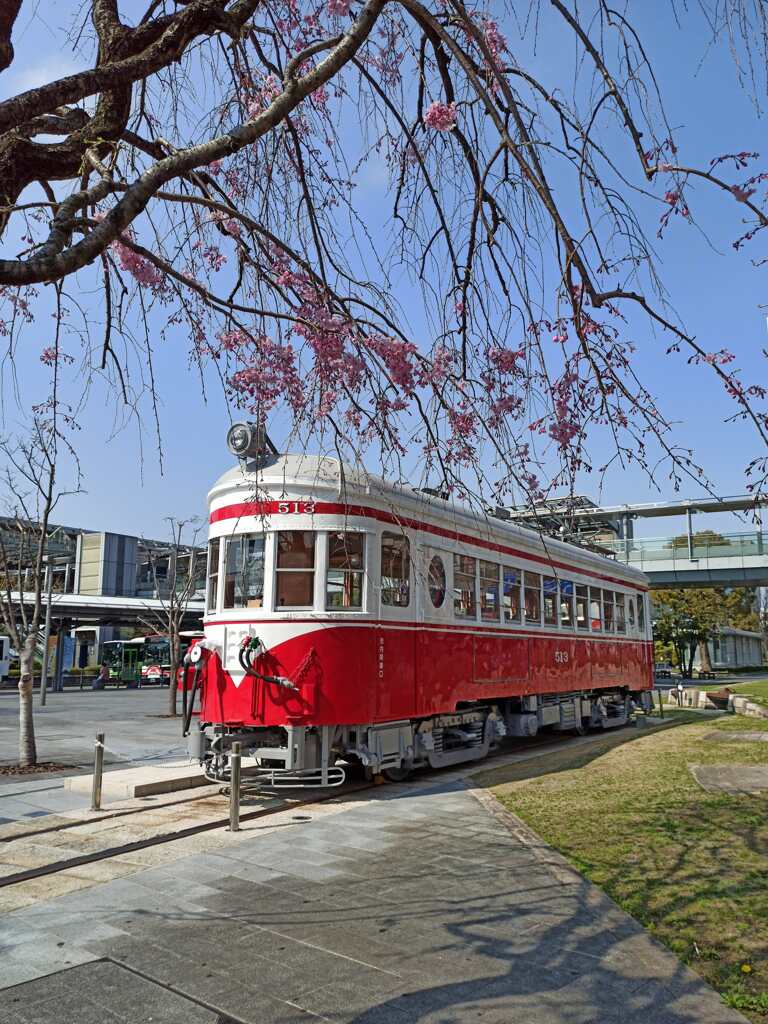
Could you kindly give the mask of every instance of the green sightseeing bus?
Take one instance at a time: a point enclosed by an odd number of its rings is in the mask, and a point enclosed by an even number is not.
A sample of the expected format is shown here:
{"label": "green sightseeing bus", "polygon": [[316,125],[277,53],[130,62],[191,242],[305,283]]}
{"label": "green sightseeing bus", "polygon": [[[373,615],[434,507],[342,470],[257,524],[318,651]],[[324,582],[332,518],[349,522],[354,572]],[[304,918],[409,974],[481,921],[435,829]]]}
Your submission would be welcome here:
{"label": "green sightseeing bus", "polygon": [[[162,685],[170,685],[170,644],[167,635],[157,635],[141,636],[126,640],[106,641],[102,646],[102,662],[108,666],[110,673],[110,679],[131,686],[141,686],[148,683],[156,683]],[[181,633],[180,652],[182,660],[192,638],[201,634],[192,632]]]}

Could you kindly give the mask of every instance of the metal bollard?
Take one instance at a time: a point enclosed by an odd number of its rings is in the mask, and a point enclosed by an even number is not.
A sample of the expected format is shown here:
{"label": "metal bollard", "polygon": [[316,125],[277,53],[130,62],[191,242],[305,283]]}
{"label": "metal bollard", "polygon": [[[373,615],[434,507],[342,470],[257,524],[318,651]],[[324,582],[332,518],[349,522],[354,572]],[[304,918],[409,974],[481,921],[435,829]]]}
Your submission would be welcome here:
{"label": "metal bollard", "polygon": [[91,811],[99,811],[101,807],[102,783],[104,752],[104,745],[105,733],[97,733],[95,743],[95,754],[92,796]]}
{"label": "metal bollard", "polygon": [[240,809],[239,805],[240,793],[241,763],[241,743],[236,741],[232,743],[231,770],[230,797],[230,824],[229,831],[234,832],[239,831],[240,826],[239,821]]}
{"label": "metal bollard", "polygon": [[659,710],[661,719],[664,719],[663,700],[662,692],[658,688],[657,693],[659,704]]}

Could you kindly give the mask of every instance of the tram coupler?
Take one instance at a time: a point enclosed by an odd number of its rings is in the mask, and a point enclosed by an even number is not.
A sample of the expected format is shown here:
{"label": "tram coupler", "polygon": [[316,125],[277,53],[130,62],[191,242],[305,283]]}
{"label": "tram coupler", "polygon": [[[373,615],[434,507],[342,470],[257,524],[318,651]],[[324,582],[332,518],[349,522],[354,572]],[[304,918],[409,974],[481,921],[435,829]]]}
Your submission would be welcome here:
{"label": "tram coupler", "polygon": [[210,741],[204,730],[201,727],[199,723],[195,723],[191,727],[186,737],[186,741],[187,753],[189,760],[203,762],[210,746]]}

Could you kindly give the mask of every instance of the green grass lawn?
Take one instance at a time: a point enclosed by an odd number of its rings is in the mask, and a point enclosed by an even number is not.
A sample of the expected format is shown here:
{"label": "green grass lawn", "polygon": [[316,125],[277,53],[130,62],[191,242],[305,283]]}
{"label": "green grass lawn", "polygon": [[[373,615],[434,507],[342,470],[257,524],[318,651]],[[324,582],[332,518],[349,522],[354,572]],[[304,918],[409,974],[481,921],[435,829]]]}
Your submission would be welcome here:
{"label": "green grass lawn", "polygon": [[[768,721],[738,716],[703,719],[681,710],[661,729],[616,733],[593,745],[566,748],[545,758],[486,772],[476,778],[545,839],[719,991],[726,1002],[756,1022],[768,1022],[768,795],[730,796],[707,793],[699,787],[688,770],[688,764],[766,764],[768,744],[728,742],[728,732],[768,730]],[[704,741],[703,736],[714,731],[722,732],[722,741]]]}

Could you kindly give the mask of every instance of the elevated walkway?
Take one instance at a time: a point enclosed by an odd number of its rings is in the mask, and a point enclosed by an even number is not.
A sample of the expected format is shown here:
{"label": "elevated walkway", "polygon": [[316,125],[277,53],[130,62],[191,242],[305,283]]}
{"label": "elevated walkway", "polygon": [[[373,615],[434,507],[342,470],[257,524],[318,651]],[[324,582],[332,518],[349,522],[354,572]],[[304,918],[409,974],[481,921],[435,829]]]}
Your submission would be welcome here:
{"label": "elevated walkway", "polygon": [[707,535],[698,534],[655,538],[641,538],[629,537],[608,541],[600,540],[600,547],[612,553],[616,558],[646,573],[655,587],[768,586],[768,533],[758,529],[739,533],[721,534],[707,531]]}

